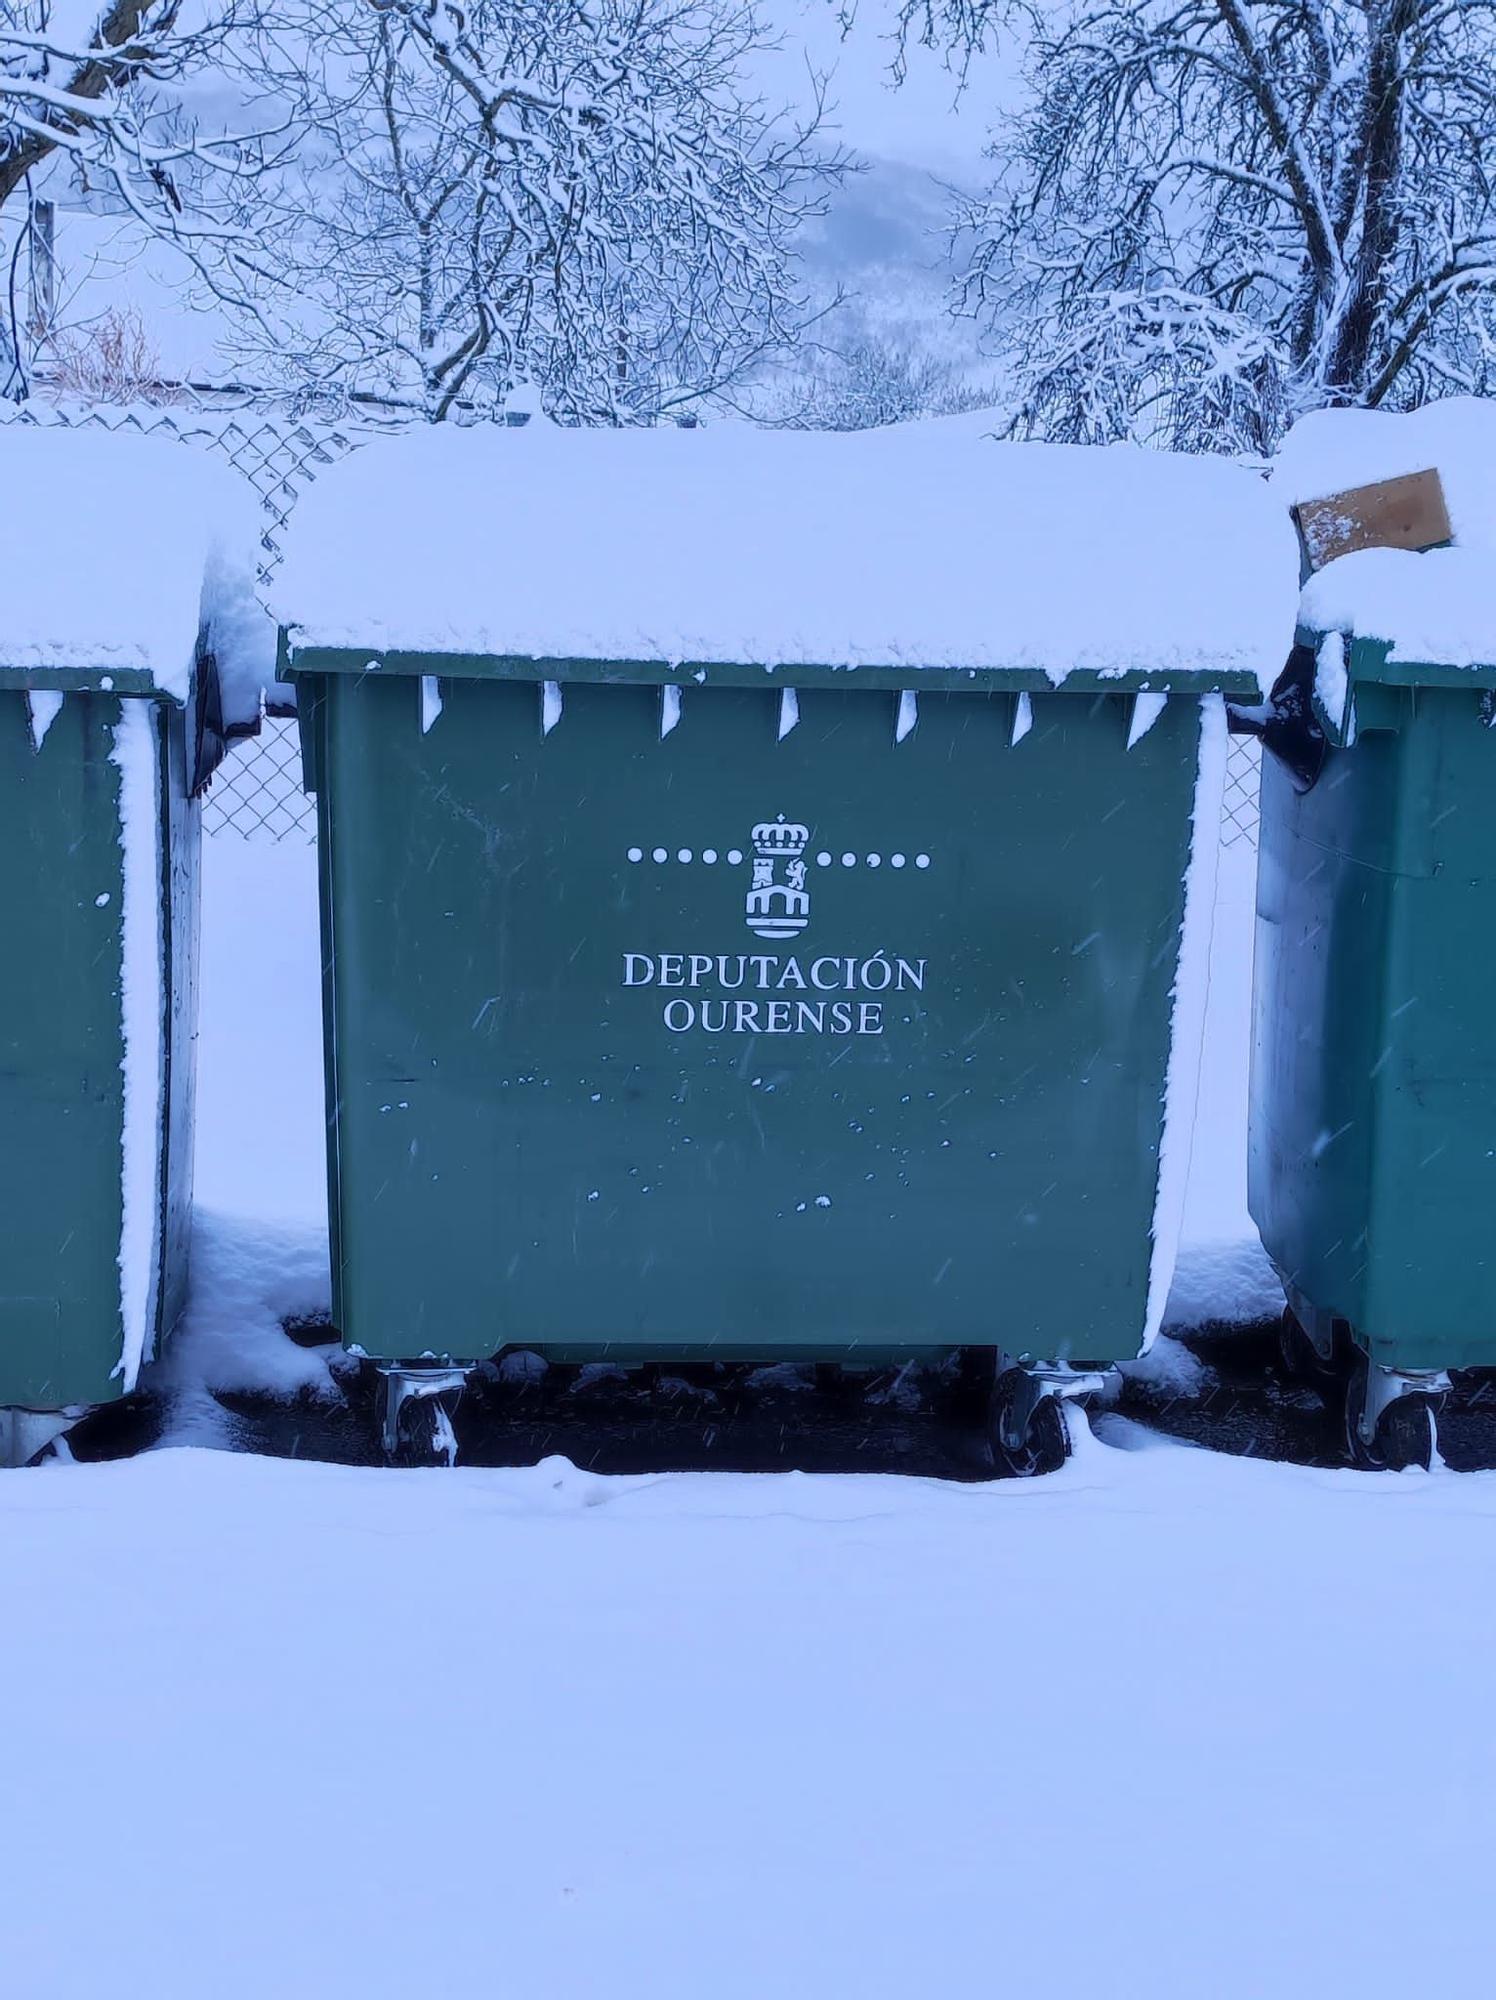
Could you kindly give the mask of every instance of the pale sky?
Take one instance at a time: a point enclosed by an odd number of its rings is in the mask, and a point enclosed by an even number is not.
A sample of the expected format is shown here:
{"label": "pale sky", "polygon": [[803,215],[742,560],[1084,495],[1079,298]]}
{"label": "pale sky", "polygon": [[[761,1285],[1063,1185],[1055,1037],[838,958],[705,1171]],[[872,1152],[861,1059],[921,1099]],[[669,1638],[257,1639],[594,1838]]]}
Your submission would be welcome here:
{"label": "pale sky", "polygon": [[973,66],[965,93],[958,98],[956,80],[937,55],[917,47],[910,48],[907,79],[898,88],[892,83],[890,31],[896,19],[896,0],[859,0],[856,22],[848,37],[840,35],[836,0],[761,0],[761,16],[783,45],[756,65],[764,94],[783,102],[803,101],[807,66],[832,75],[830,94],[836,108],[837,137],[858,151],[905,161],[968,180],[979,175],[988,122],[1006,63],[1001,55],[986,55]]}

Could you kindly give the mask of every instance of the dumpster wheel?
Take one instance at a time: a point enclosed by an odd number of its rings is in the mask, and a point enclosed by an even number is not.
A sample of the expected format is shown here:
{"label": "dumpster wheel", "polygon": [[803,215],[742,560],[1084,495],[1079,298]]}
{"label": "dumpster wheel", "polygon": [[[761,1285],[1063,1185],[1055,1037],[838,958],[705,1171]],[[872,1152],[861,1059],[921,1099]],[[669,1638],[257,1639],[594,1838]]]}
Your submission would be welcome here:
{"label": "dumpster wheel", "polygon": [[1343,1443],[1348,1462],[1356,1469],[1370,1471],[1400,1471],[1412,1468],[1429,1469],[1437,1456],[1437,1411],[1449,1383],[1445,1375],[1412,1376],[1375,1365],[1363,1354],[1358,1354],[1347,1375],[1343,1407]]}
{"label": "dumpster wheel", "polygon": [[1028,1369],[1016,1366],[1001,1370],[992,1391],[988,1419],[988,1437],[996,1469],[1001,1476],[1032,1477],[1058,1471],[1069,1457],[1072,1441],[1064,1397],[1045,1390]]}
{"label": "dumpster wheel", "polygon": [[1279,1359],[1290,1384],[1310,1386],[1324,1392],[1328,1386],[1342,1383],[1346,1373],[1349,1338],[1343,1322],[1335,1322],[1336,1337],[1329,1353],[1325,1354],[1316,1346],[1292,1306],[1285,1306],[1278,1328]]}
{"label": "dumpster wheel", "polygon": [[453,1466],[457,1456],[457,1441],[452,1419],[466,1384],[467,1371],[462,1368],[381,1366],[380,1371],[380,1436],[386,1463],[403,1468]]}

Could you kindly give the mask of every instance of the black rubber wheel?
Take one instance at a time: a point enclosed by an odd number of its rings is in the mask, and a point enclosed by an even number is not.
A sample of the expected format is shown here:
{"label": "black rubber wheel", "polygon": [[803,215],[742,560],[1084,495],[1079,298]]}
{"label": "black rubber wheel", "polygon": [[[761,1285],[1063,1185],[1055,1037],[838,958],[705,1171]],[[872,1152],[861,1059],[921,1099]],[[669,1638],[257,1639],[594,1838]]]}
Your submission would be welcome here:
{"label": "black rubber wheel", "polygon": [[1353,1366],[1347,1383],[1344,1405],[1343,1444],[1349,1465],[1364,1471],[1401,1471],[1415,1467],[1426,1470],[1432,1465],[1436,1446],[1436,1410],[1433,1398],[1416,1393],[1400,1397],[1383,1412],[1370,1444],[1361,1436],[1360,1421],[1365,1405],[1370,1363],[1363,1355]]}
{"label": "black rubber wheel", "polygon": [[1278,1350],[1284,1374],[1291,1384],[1311,1386],[1322,1391],[1329,1385],[1343,1378],[1348,1360],[1342,1341],[1338,1337],[1331,1355],[1328,1359],[1320,1354],[1291,1308],[1285,1307],[1278,1328]]}
{"label": "black rubber wheel", "polygon": [[449,1465],[452,1461],[447,1442],[451,1436],[450,1418],[438,1396],[412,1397],[406,1399],[399,1411],[397,1442],[389,1463],[401,1468],[426,1468]]}
{"label": "black rubber wheel", "polygon": [[1025,1386],[1025,1370],[1011,1367],[998,1376],[989,1407],[988,1435],[995,1468],[1001,1477],[1037,1477],[1060,1470],[1070,1456],[1071,1440],[1064,1402],[1058,1396],[1044,1395],[1035,1408],[1020,1442],[1011,1438],[1011,1414]]}

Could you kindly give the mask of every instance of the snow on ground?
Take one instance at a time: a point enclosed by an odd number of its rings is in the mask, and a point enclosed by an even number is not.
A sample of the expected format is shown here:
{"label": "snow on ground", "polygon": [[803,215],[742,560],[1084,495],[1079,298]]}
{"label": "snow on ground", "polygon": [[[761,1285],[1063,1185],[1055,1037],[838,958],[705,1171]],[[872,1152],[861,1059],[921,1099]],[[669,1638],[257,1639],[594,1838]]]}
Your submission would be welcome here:
{"label": "snow on ground", "polygon": [[1488,1856],[1496,1828],[1496,1747],[1481,1726],[1496,1631],[1496,1477],[1322,1473],[1204,1454],[1121,1428],[1053,1480],[968,1488],[889,1478],[697,1475],[603,1481],[554,1459],[528,1471],[401,1475],[175,1450],[120,1464],[0,1476],[0,1584],[9,1606],[0,1691],[10,1715],[2,1903],[6,1990],[28,2000],[196,2000],[544,1996],[581,2000],[825,2000],[989,1991],[1069,1996],[1472,1995],[1488,1991]]}

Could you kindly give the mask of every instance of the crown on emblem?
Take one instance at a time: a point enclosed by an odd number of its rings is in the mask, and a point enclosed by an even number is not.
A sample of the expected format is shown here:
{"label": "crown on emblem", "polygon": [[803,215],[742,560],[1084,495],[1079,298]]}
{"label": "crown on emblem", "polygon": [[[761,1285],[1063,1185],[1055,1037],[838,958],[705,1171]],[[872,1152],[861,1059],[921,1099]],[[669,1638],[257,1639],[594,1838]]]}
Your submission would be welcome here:
{"label": "crown on emblem", "polygon": [[781,814],[775,822],[760,822],[752,828],[752,839],[756,852],[762,856],[780,858],[796,858],[802,853],[809,839],[809,829],[803,824],[786,822]]}

